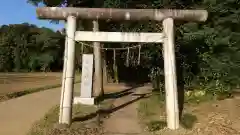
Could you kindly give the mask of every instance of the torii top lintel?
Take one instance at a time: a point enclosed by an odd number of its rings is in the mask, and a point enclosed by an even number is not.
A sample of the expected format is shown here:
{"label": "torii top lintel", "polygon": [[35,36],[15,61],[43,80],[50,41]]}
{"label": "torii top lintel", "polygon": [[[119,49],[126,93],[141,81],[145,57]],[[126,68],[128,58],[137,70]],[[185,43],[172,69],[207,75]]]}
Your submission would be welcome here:
{"label": "torii top lintel", "polygon": [[104,20],[122,20],[137,21],[146,20],[161,21],[165,19],[166,18],[172,18],[175,20],[192,21],[203,22],[207,20],[208,16],[208,12],[205,10],[188,10],[166,9],[128,9],[106,8],[81,8],[67,7],[63,8],[59,7],[40,7],[42,8],[37,8],[36,12],[39,19],[46,19],[61,20],[65,20],[69,15],[74,16],[80,19],[84,19],[97,20],[97,19]]}

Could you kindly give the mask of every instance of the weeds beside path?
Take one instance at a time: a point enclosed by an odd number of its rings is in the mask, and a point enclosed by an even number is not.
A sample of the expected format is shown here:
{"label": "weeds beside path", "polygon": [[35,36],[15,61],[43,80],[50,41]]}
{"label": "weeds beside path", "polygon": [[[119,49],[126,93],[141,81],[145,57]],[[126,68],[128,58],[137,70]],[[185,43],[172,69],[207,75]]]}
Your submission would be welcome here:
{"label": "weeds beside path", "polygon": [[145,128],[154,135],[214,135],[240,135],[240,129],[239,127],[240,123],[240,100],[238,97],[221,100],[213,100],[218,98],[206,98],[211,96],[209,95],[203,95],[189,100],[189,98],[185,97],[185,103],[182,115],[180,122],[181,127],[177,130],[171,130],[167,129],[165,105],[164,99],[165,95],[163,95],[159,92],[152,92],[152,95],[147,99],[142,100],[139,105],[139,114],[141,122],[144,128]]}

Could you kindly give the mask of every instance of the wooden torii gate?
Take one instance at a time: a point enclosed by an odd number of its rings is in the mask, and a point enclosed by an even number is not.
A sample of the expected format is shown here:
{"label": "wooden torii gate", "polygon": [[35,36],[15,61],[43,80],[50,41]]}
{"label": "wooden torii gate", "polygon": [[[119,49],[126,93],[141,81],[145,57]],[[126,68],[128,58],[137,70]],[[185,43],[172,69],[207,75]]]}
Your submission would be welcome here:
{"label": "wooden torii gate", "polygon": [[[163,9],[134,9],[92,8],[75,8],[69,7],[65,8],[55,7],[43,7],[37,9],[38,18],[42,19],[46,19],[67,20],[67,31],[66,46],[65,51],[67,55],[64,61],[66,67],[63,72],[66,79],[62,82],[64,86],[62,90],[62,97],[64,100],[60,109],[59,123],[66,124],[71,124],[72,112],[73,89],[74,79],[74,65],[75,45],[75,41],[94,41],[95,43],[100,42],[146,42],[163,43],[165,80],[166,98],[167,120],[168,128],[173,129],[179,129],[179,115],[178,104],[177,91],[176,68],[175,62],[174,31],[174,20],[193,21],[202,22],[207,20],[208,14],[207,10],[185,10]],[[97,32],[96,30],[92,31],[76,31],[76,19],[103,20],[110,20],[121,21],[125,20],[132,21],[140,21],[144,20],[163,21],[163,33],[133,33],[111,32]],[[98,61],[100,63],[101,58],[94,56]],[[99,69],[95,69],[99,71],[101,67],[97,65],[94,66]]]}

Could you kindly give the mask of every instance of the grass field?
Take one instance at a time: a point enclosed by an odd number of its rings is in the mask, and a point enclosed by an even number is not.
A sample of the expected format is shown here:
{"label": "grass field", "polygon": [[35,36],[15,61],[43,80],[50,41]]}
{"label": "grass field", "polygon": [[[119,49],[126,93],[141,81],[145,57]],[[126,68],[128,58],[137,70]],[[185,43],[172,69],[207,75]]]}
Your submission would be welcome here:
{"label": "grass field", "polygon": [[[62,82],[62,73],[60,72],[52,72],[44,73],[41,72],[37,73],[0,73],[0,101],[2,101],[13,98],[28,94],[32,92],[37,92],[39,91],[57,87],[60,87]],[[105,86],[104,87],[106,93],[110,93],[114,92],[128,88],[128,87],[124,85],[109,84]],[[79,74],[76,74],[75,78],[75,82],[79,82],[81,78]],[[76,90],[78,91],[75,91],[76,95],[80,95],[80,90]]]}
{"label": "grass field", "polygon": [[[0,73],[0,101],[4,101],[9,99],[14,98],[28,94],[48,89],[59,87],[61,86],[62,73],[58,72],[51,72],[47,73]],[[78,73],[77,75],[76,73],[75,82],[79,82],[80,81],[80,77]]]}
{"label": "grass field", "polygon": [[0,95],[9,93],[23,91],[27,89],[32,89],[46,86],[47,85],[54,85],[61,83],[61,73],[0,73]]}

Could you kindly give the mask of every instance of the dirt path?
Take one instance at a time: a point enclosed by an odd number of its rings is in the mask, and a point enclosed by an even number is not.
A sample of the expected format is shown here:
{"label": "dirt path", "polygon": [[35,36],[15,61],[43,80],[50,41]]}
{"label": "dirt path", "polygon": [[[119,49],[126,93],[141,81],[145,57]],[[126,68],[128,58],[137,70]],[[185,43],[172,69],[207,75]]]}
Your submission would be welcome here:
{"label": "dirt path", "polygon": [[[34,122],[38,120],[44,116],[47,111],[59,103],[60,95],[60,88],[57,88],[45,91],[31,94],[18,98],[10,100],[3,102],[0,103],[0,135],[26,135],[26,134],[29,130]],[[74,87],[77,88],[79,87],[78,84]]]}
{"label": "dirt path", "polygon": [[115,108],[118,108],[114,111],[116,112],[111,113],[109,118],[106,121],[105,120],[103,125],[104,129],[104,135],[142,135],[144,134],[138,121],[137,110],[137,106],[138,106],[137,102],[143,98],[144,98],[144,94],[148,92],[146,91],[149,90],[149,86],[145,86],[137,88],[136,88],[128,92],[132,93],[128,95],[117,99],[113,103]]}

